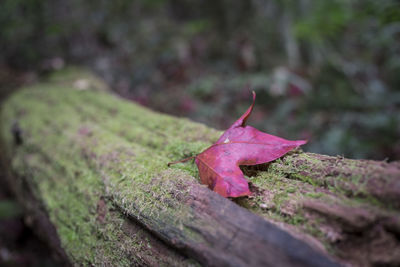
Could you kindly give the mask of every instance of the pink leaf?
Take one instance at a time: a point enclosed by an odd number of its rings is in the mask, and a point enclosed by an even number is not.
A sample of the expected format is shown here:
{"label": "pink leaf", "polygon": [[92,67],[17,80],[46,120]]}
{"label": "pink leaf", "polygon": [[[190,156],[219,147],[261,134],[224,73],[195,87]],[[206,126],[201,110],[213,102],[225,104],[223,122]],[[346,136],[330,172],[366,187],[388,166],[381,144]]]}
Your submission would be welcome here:
{"label": "pink leaf", "polygon": [[251,195],[248,185],[248,183],[239,167],[241,165],[256,165],[272,161],[282,156],[291,150],[308,142],[304,140],[292,141],[264,133],[250,126],[245,125],[246,121],[249,117],[253,109],[256,95],[253,91],[253,103],[243,115],[227,130],[222,135],[215,144],[211,146],[197,156],[195,161],[199,170],[201,182],[209,186],[209,188],[225,197],[237,197]]}

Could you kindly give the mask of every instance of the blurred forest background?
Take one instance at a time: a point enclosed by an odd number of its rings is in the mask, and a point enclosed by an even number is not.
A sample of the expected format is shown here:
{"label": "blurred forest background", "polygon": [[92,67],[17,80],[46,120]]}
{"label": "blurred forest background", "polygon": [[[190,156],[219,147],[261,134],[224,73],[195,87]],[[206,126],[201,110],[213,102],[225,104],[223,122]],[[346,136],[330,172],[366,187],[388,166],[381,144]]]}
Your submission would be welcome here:
{"label": "blurred forest background", "polygon": [[[257,93],[256,105],[250,124],[264,131],[290,139],[309,138],[309,144],[303,149],[313,152],[357,158],[400,160],[400,3],[396,0],[134,0],[1,0],[0,8],[0,97],[4,97],[19,86],[37,81],[53,70],[61,69],[69,65],[84,65],[96,72],[120,95],[156,110],[179,116],[184,116],[220,129],[225,129],[241,115],[251,102],[251,96],[247,85]],[[0,260],[11,256],[9,248],[3,246],[1,242],[22,242],[27,248],[17,263],[29,262],[39,245],[29,245],[30,235],[24,230],[20,211],[14,202],[0,201],[0,216],[11,218],[11,223],[0,225]],[[0,200],[7,194],[0,192]],[[47,258],[42,258],[40,264],[44,264]],[[12,232],[10,226],[19,228]]]}
{"label": "blurred forest background", "polygon": [[247,108],[252,99],[247,84],[257,92],[256,108],[250,124],[270,133],[289,138],[306,138],[310,140],[306,151],[357,158],[386,159],[393,160],[400,159],[400,3],[396,0],[239,0],[235,1],[221,0],[85,0],[2,0],[0,9],[1,87],[11,87],[5,80],[15,77],[15,72],[24,72],[22,79],[30,81],[51,70],[60,68],[67,64],[87,65],[107,81],[114,90],[123,96],[160,111],[190,118],[224,130]]}

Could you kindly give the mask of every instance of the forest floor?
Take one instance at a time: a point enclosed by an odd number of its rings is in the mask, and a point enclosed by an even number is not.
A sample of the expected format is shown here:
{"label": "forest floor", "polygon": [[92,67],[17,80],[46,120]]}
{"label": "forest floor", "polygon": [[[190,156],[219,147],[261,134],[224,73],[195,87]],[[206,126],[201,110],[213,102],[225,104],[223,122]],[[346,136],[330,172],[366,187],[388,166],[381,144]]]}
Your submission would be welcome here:
{"label": "forest floor", "polygon": [[59,262],[53,258],[50,248],[36,236],[27,223],[28,218],[24,218],[23,211],[10,192],[6,191],[6,187],[3,183],[4,179],[2,173],[0,173],[0,266],[55,266],[59,265]]}

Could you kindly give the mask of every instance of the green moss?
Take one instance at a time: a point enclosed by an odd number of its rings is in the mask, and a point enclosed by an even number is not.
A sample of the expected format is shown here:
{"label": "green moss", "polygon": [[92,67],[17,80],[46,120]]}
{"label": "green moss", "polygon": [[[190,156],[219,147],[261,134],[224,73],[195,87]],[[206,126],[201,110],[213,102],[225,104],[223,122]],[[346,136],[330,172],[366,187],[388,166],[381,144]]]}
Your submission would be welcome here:
{"label": "green moss", "polygon": [[290,217],[286,217],[286,219],[284,221],[289,224],[296,226],[297,225],[303,225],[308,221],[303,215],[299,213],[300,214],[295,214],[295,215]]}
{"label": "green moss", "polygon": [[312,198],[316,198],[316,199],[320,198],[324,196],[324,195],[325,194],[321,193],[310,192],[306,194],[306,196]]}
{"label": "green moss", "polygon": [[292,187],[290,187],[286,189],[286,193],[295,193],[296,192],[296,188]]}
{"label": "green moss", "polygon": [[[7,148],[13,155],[13,169],[22,176],[29,177],[29,182],[43,202],[52,222],[57,228],[62,245],[70,257],[76,262],[98,265],[105,264],[123,266],[131,265],[132,259],[138,263],[143,262],[140,258],[149,248],[149,243],[124,234],[121,227],[123,219],[114,214],[108,213],[104,219],[107,223],[99,225],[97,206],[100,199],[105,197],[121,207],[128,213],[134,216],[158,216],[164,225],[151,225],[155,228],[162,228],[170,221],[183,225],[188,213],[171,194],[166,183],[179,177],[194,178],[181,172],[193,173],[193,168],[167,169],[167,163],[183,153],[198,153],[206,145],[204,140],[186,146],[180,137],[187,134],[206,135],[207,128],[194,123],[189,125],[171,117],[157,114],[107,94],[74,89],[70,84],[76,77],[72,70],[70,77],[51,77],[52,83],[46,83],[27,88],[12,96],[2,109],[1,124],[11,126],[16,120],[23,133],[24,144],[20,147],[13,146],[10,128],[4,127],[1,133],[9,146]],[[135,260],[135,252],[128,253],[127,249],[141,251]],[[193,233],[193,240],[200,238]]]}

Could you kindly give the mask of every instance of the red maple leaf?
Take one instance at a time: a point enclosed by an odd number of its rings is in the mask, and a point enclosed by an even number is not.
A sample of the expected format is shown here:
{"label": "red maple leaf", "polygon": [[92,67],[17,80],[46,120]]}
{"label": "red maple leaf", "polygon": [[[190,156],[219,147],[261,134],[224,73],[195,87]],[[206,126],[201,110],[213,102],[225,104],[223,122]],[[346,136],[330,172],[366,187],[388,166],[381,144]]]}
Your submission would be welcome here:
{"label": "red maple leaf", "polygon": [[282,156],[291,150],[308,142],[304,140],[291,141],[262,132],[250,126],[245,125],[246,121],[249,117],[253,109],[256,95],[253,90],[253,103],[243,115],[228,129],[224,132],[217,142],[195,157],[195,161],[198,167],[201,180],[202,183],[208,185],[210,189],[225,197],[237,197],[246,196],[251,194],[248,183],[239,167],[241,165],[256,165],[272,161]]}

